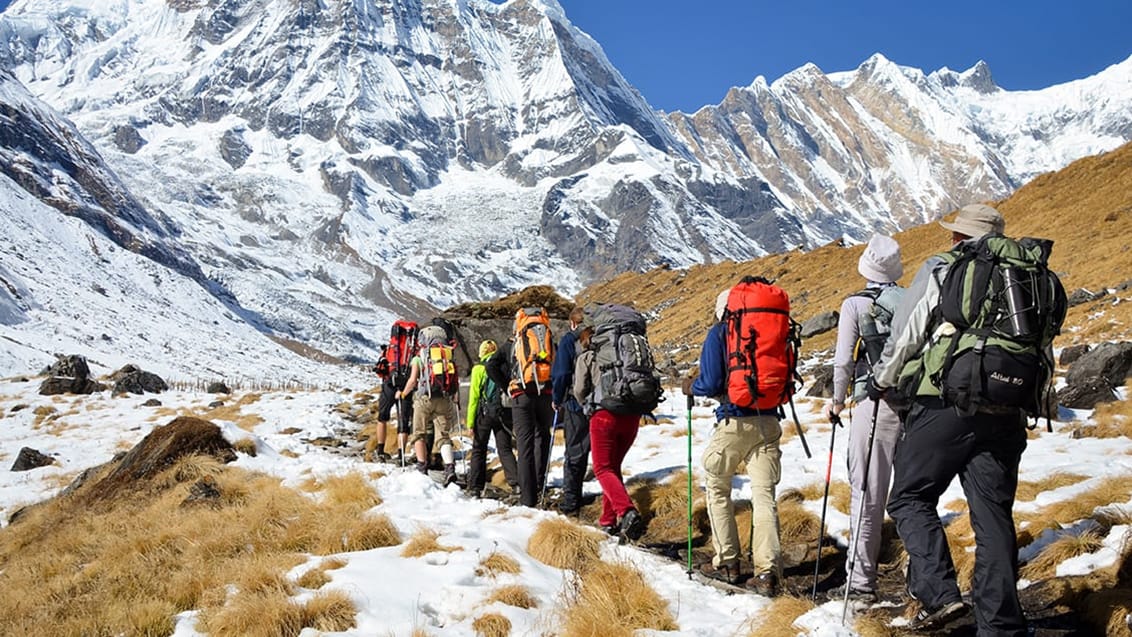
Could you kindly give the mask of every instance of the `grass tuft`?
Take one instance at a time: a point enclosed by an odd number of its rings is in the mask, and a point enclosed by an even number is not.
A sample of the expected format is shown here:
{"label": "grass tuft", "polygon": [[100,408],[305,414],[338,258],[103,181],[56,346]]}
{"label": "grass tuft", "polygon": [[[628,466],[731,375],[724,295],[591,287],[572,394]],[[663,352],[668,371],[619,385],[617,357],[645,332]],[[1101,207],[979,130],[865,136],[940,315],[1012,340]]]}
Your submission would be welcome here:
{"label": "grass tuft", "polygon": [[301,623],[304,628],[309,627],[321,632],[340,632],[356,627],[357,606],[345,591],[335,590],[318,593],[301,606]]}
{"label": "grass tuft", "polygon": [[410,539],[402,551],[402,557],[411,558],[421,557],[433,552],[454,552],[462,549],[458,547],[446,546],[438,543],[439,533],[431,529],[427,529],[421,528]]}
{"label": "grass tuft", "polygon": [[1079,483],[1088,477],[1065,472],[1055,472],[1034,481],[1019,481],[1016,493],[1016,501],[1032,501],[1039,495],[1047,491]]}
{"label": "grass tuft", "polygon": [[801,632],[794,624],[797,618],[815,608],[815,604],[809,599],[791,596],[781,596],[774,599],[764,610],[756,620],[756,625],[752,626],[750,637],[794,637]]}
{"label": "grass tuft", "polygon": [[1039,580],[1054,577],[1059,564],[1070,558],[1089,553],[1097,552],[1103,545],[1102,537],[1097,533],[1090,530],[1079,535],[1063,534],[1057,539],[1045,546],[1037,556],[1020,569],[1020,577],[1032,580]]}
{"label": "grass tuft", "polygon": [[578,571],[582,571],[595,562],[599,561],[600,547],[604,537],[596,531],[579,526],[563,518],[552,518],[540,522],[528,540],[527,551],[536,560],[553,567]]}
{"label": "grass tuft", "polygon": [[472,627],[478,637],[509,637],[511,633],[512,625],[509,619],[502,614],[494,613],[487,613],[476,618],[472,623]]}
{"label": "grass tuft", "polygon": [[526,609],[534,608],[538,605],[536,600],[525,586],[517,585],[510,585],[501,587],[493,591],[486,601],[489,603],[498,602],[510,606]]}
{"label": "grass tuft", "polygon": [[567,608],[563,609],[562,628],[564,637],[599,635],[611,637],[630,637],[637,629],[650,629],[656,631],[673,631],[679,629],[664,600],[649,586],[640,572],[628,565],[597,561],[575,578],[572,590],[568,591]]}
{"label": "grass tuft", "polygon": [[477,576],[484,577],[495,577],[501,574],[519,574],[521,569],[519,562],[511,556],[495,551],[494,551],[481,560],[475,572]]}

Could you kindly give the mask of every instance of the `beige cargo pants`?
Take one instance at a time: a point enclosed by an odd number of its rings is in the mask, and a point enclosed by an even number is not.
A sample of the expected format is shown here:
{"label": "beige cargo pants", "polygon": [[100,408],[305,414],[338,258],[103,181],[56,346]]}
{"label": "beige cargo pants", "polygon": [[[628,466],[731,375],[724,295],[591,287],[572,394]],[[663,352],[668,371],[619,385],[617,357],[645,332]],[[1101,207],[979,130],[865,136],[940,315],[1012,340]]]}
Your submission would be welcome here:
{"label": "beige cargo pants", "polygon": [[753,573],[772,572],[781,578],[781,553],[775,488],[781,478],[781,452],[779,446],[782,431],[778,419],[773,416],[732,417],[718,422],[703,456],[703,465],[707,474],[706,483],[707,510],[712,531],[712,542],[715,553],[713,564],[718,567],[736,565],[741,555],[740,542],[731,495],[733,478],[740,464],[745,461],[751,486],[753,536],[751,545]]}

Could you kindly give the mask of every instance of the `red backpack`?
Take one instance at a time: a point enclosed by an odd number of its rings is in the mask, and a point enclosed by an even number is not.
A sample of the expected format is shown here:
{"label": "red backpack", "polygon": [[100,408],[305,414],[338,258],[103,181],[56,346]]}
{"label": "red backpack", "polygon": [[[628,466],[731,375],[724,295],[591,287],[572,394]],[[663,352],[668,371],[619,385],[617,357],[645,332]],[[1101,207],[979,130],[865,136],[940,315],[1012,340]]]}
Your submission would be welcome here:
{"label": "red backpack", "polygon": [[386,349],[385,355],[393,382],[397,387],[403,387],[411,372],[411,361],[417,349],[418,329],[417,323],[411,321],[397,320],[392,325],[389,345]]}
{"label": "red backpack", "polygon": [[774,409],[790,401],[795,390],[795,381],[800,379],[796,369],[800,340],[795,322],[790,317],[790,304],[786,292],[761,277],[746,277],[730,291],[722,321],[726,324],[727,392],[729,400],[736,406],[764,410]]}

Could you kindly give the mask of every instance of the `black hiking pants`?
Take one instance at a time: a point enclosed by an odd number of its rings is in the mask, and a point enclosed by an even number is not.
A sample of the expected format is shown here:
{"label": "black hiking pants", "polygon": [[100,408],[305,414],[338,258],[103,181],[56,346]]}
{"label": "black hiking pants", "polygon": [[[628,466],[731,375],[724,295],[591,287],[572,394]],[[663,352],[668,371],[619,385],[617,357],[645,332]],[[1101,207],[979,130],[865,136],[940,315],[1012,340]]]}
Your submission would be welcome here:
{"label": "black hiking pants", "polygon": [[589,420],[582,411],[574,411],[568,407],[562,407],[558,416],[564,429],[565,449],[563,472],[562,496],[559,509],[565,512],[577,511],[582,505],[582,488],[587,470],[590,453]]}
{"label": "black hiking pants", "polygon": [[518,472],[515,454],[513,450],[513,438],[509,425],[499,418],[488,418],[481,412],[476,416],[473,434],[473,442],[468,469],[467,482],[467,490],[477,494],[483,491],[486,483],[486,454],[490,437],[494,433],[497,453],[507,481],[513,487],[518,484]]}
{"label": "black hiking pants", "polygon": [[520,503],[525,506],[536,507],[538,503],[546,477],[548,457],[552,442],[551,430],[554,418],[551,395],[547,393],[536,395],[524,393],[515,397],[512,408],[520,490]]}
{"label": "black hiking pants", "polygon": [[1028,630],[1016,589],[1018,562],[1013,510],[1020,458],[1027,444],[1025,421],[1021,414],[976,414],[966,417],[938,401],[915,404],[909,414],[894,457],[894,482],[887,507],[909,556],[908,591],[929,609],[961,600],[948,543],[937,509],[940,498],[955,476],[959,477],[967,502],[976,545],[974,578],[972,595],[979,636],[1025,636]]}

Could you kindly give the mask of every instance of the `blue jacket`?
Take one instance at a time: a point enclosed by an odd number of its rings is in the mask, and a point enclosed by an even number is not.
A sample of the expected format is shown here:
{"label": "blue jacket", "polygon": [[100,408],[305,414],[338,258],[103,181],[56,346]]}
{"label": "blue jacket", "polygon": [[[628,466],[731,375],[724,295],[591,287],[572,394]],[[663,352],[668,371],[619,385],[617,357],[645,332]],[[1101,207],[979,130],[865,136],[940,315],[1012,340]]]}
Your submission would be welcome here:
{"label": "blue jacket", "polygon": [[574,329],[562,336],[558,344],[551,372],[553,390],[552,399],[554,404],[565,407],[571,411],[583,414],[582,406],[576,401],[571,391],[577,354],[577,335]]}
{"label": "blue jacket", "polygon": [[731,404],[727,397],[727,374],[726,363],[727,359],[725,338],[727,325],[718,321],[708,332],[703,343],[699,364],[699,374],[692,384],[692,391],[695,396],[713,397],[721,401],[719,406],[715,411],[718,422],[730,417],[753,416],[767,413],[754,409],[742,408]]}

